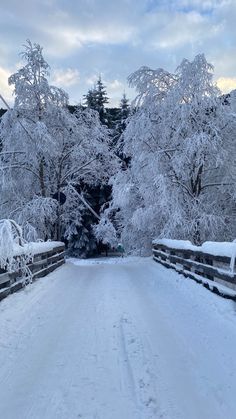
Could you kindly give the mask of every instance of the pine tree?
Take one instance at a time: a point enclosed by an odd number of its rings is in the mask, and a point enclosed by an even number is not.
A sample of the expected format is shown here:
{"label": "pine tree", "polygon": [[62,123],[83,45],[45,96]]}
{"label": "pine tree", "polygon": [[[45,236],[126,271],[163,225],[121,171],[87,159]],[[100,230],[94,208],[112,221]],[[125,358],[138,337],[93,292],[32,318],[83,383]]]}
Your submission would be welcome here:
{"label": "pine tree", "polygon": [[120,106],[121,112],[120,110],[121,121],[126,120],[128,118],[130,111],[129,101],[126,96],[126,94],[124,91],[122,98],[120,102]]}
{"label": "pine tree", "polygon": [[113,142],[115,146],[117,154],[120,155],[118,156],[124,160],[125,160],[123,154],[123,143],[124,143],[123,139],[123,135],[122,135],[125,130],[127,123],[128,117],[130,113],[130,108],[129,101],[127,98],[125,93],[123,93],[122,100],[121,98],[119,111],[116,123],[114,139]]}
{"label": "pine tree", "polygon": [[97,110],[96,95],[96,91],[94,87],[92,90],[91,88],[85,96],[84,94],[84,105],[89,108],[92,109]]}
{"label": "pine tree", "polygon": [[103,83],[101,79],[101,77],[100,75],[98,81],[97,79],[96,88],[96,104],[98,112],[100,113],[105,111],[105,109],[104,105],[109,102],[109,100],[107,96],[106,88]]}
{"label": "pine tree", "polygon": [[119,121],[117,127],[117,129],[120,135],[123,133],[126,127],[127,121],[130,111],[129,101],[127,98],[125,93],[124,93],[121,100],[120,104]]}
{"label": "pine tree", "polygon": [[100,120],[103,124],[107,124],[107,122],[105,104],[109,102],[109,99],[107,95],[106,88],[103,83],[101,79],[101,76],[99,76],[94,88],[89,90],[87,94],[84,97],[84,104],[89,108],[95,110],[99,113]]}

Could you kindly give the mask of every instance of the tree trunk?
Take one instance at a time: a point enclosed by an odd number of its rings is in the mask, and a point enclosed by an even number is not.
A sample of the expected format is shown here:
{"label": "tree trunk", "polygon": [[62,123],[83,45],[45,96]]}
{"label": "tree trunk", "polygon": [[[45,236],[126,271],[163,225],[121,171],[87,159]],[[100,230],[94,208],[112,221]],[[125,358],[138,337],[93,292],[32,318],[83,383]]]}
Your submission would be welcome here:
{"label": "tree trunk", "polygon": [[39,171],[40,185],[41,193],[42,197],[46,197],[46,192],[44,176],[44,160],[42,157],[40,160],[39,167]]}

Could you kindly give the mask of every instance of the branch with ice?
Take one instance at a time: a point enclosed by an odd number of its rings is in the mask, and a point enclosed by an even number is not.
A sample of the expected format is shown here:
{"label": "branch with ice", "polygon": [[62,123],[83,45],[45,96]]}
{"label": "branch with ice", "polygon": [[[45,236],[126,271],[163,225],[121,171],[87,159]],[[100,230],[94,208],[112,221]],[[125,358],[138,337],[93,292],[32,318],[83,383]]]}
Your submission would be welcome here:
{"label": "branch with ice", "polygon": [[22,236],[22,230],[20,226],[13,220],[8,219],[0,220],[0,267],[5,270],[10,271],[8,272],[18,271],[19,269],[28,271],[26,268],[27,261],[28,263],[31,258],[30,249],[29,245],[25,250],[24,246],[25,242]]}

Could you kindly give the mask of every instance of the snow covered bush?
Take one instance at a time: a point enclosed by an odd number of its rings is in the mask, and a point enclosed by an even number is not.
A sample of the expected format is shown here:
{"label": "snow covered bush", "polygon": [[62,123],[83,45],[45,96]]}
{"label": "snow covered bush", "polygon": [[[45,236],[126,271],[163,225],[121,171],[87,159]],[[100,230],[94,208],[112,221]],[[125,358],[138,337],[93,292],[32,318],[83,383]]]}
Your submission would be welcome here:
{"label": "snow covered bush", "polygon": [[31,260],[30,248],[27,246],[27,251],[23,250],[24,248],[25,241],[23,240],[21,227],[13,220],[7,219],[2,219],[0,222],[0,268],[1,268],[10,272],[18,271],[20,268],[23,273],[27,276],[31,275],[27,267],[27,263]]}
{"label": "snow covered bush", "polygon": [[97,238],[100,241],[106,245],[108,245],[113,248],[116,248],[118,244],[117,232],[113,224],[106,215],[106,213],[104,213],[99,223],[100,224],[95,225],[94,227],[94,231]]}

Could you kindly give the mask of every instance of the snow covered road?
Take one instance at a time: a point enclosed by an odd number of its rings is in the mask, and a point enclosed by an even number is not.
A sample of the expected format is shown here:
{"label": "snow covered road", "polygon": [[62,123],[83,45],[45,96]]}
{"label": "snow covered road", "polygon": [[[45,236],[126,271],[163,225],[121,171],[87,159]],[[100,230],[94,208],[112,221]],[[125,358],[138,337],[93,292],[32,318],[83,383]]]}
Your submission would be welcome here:
{"label": "snow covered road", "polygon": [[236,415],[236,312],[235,303],[224,300],[191,281],[157,264],[148,258],[131,259],[84,262],[72,261],[20,292],[9,297],[0,303],[0,418],[5,419],[226,419],[235,419]]}

